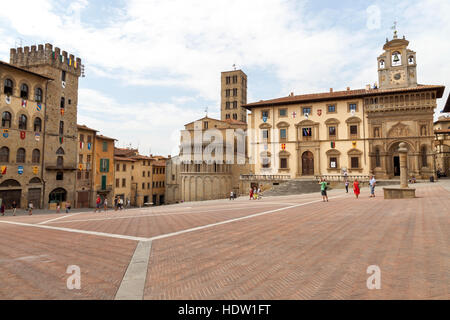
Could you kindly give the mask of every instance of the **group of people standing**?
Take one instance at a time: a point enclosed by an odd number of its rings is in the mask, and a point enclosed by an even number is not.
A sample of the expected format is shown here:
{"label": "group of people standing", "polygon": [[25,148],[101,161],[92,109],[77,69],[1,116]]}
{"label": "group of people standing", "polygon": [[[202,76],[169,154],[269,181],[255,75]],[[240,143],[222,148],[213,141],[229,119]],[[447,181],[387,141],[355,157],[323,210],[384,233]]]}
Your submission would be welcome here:
{"label": "group of people standing", "polygon": [[[324,202],[328,202],[327,189],[328,183],[326,179],[322,178],[319,183],[321,186],[321,194]],[[370,192],[370,198],[375,197],[375,191],[376,181],[375,176],[371,175],[369,182]],[[359,196],[361,192],[360,185],[360,183],[356,177],[353,182],[353,191],[356,198],[359,199]],[[344,178],[345,182],[344,183],[346,191],[346,193],[349,193],[349,190],[350,182],[346,173],[345,171]]]}
{"label": "group of people standing", "polygon": [[114,199],[114,207],[115,211],[119,210],[123,210],[123,206],[124,202],[122,198],[117,196]]}
{"label": "group of people standing", "polygon": [[[1,216],[3,216],[5,215],[6,207],[6,203],[0,199],[0,210]],[[15,216],[16,214],[17,209],[17,205],[16,201],[14,201],[11,203],[12,215]],[[29,213],[32,214],[32,211]],[[30,204],[32,205],[31,201]]]}
{"label": "group of people standing", "polygon": [[[96,208],[94,212],[100,212],[102,208],[102,206],[105,213],[108,209],[108,201],[106,197],[105,197],[103,201],[99,194],[98,196],[97,194],[96,203]],[[124,209],[124,203],[125,205],[124,199],[118,196],[117,195],[114,199],[114,209],[115,211]],[[128,198],[126,202],[126,206],[128,209],[131,205],[131,202]]]}
{"label": "group of people standing", "polygon": [[249,195],[250,199],[248,200],[260,200],[262,197],[261,189],[258,185],[258,187],[254,187],[250,189]]}

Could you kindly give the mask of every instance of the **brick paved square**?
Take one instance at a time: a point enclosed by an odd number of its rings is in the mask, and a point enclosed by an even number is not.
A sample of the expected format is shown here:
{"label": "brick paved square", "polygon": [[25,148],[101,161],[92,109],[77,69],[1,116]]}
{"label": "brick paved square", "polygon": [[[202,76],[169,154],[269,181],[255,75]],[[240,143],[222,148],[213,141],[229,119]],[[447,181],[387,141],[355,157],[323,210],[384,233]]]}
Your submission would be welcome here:
{"label": "brick paved square", "polygon": [[[2,241],[0,248],[0,299],[113,299],[120,296],[151,299],[450,299],[449,215],[450,193],[443,184],[422,184],[417,189],[417,198],[410,200],[384,200],[379,189],[377,198],[371,200],[365,188],[359,200],[339,190],[330,190],[330,202],[324,204],[318,194],[267,198],[260,201],[250,201],[244,198],[233,201],[224,200],[103,213],[84,212],[69,214],[44,214],[37,216],[1,217],[0,222]],[[68,290],[65,284],[70,275],[65,272],[69,265],[78,265],[81,269],[81,290]],[[367,267],[377,265],[381,271],[381,290],[368,290],[366,283],[368,278]],[[143,256],[147,258],[147,268],[136,267]],[[131,286],[128,279],[140,279],[140,286]],[[136,249],[139,242],[152,244]]]}

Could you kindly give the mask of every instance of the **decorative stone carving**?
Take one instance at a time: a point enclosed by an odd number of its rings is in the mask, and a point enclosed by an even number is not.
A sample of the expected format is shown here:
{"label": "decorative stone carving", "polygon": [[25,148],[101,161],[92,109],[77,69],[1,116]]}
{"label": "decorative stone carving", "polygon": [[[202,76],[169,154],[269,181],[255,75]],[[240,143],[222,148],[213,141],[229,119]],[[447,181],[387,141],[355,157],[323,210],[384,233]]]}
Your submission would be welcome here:
{"label": "decorative stone carving", "polygon": [[408,126],[399,122],[399,123],[395,125],[390,129],[388,133],[388,137],[392,138],[401,137],[405,137],[410,136],[410,131]]}

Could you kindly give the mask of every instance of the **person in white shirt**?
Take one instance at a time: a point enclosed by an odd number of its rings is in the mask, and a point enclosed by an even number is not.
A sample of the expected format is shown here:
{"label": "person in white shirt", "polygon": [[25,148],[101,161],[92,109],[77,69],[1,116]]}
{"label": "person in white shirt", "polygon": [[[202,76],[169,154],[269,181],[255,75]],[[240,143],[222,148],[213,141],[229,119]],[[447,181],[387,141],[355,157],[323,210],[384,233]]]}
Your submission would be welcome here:
{"label": "person in white shirt", "polygon": [[375,190],[376,180],[374,176],[371,176],[371,178],[369,182],[370,188],[370,193],[371,191],[370,197],[375,197]]}

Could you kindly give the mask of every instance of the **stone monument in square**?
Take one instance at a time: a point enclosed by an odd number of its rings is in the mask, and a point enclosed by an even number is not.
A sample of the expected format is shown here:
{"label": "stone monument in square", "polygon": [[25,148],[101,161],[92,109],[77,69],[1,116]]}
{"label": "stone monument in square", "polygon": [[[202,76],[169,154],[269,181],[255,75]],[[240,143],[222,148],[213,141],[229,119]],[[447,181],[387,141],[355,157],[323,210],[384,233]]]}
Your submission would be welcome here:
{"label": "stone monument in square", "polygon": [[411,198],[415,198],[415,189],[409,188],[408,183],[407,155],[408,151],[404,142],[399,144],[400,170],[400,187],[387,187],[383,188],[384,192],[384,199],[396,199]]}

